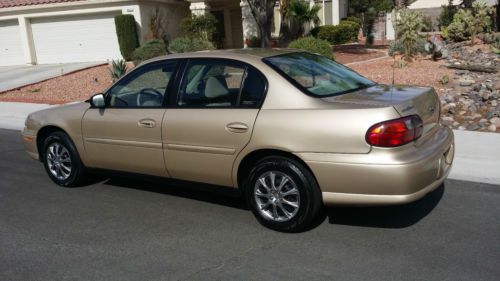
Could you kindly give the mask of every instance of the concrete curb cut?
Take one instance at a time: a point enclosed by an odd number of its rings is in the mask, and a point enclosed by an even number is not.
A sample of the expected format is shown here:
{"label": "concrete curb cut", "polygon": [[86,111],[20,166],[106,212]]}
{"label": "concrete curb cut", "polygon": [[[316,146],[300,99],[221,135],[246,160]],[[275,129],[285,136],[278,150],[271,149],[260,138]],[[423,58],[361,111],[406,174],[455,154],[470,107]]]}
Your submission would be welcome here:
{"label": "concrete curb cut", "polygon": [[[465,131],[460,131],[454,130],[456,147],[454,164],[449,176],[450,179],[487,183],[500,185],[500,134],[492,133]],[[45,104],[17,103],[11,102],[0,102],[0,129],[22,130],[24,127],[24,122],[29,113],[35,111],[53,107],[53,106]]]}

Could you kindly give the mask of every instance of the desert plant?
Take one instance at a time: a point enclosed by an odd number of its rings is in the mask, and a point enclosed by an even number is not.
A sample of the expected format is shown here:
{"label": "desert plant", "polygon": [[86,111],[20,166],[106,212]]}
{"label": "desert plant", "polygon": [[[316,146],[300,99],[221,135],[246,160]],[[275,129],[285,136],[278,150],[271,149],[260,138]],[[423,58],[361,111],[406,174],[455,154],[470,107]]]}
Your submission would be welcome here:
{"label": "desert plant", "polygon": [[156,40],[151,40],[145,43],[134,51],[132,55],[133,61],[134,59],[134,64],[137,65],[146,60],[159,56],[167,54],[167,49],[165,44],[162,40],[154,39]]}
{"label": "desert plant", "polygon": [[250,36],[247,41],[247,46],[251,48],[261,47],[261,39],[259,37],[255,36]]}
{"label": "desert plant", "polygon": [[448,4],[446,5],[442,5],[441,8],[441,12],[438,19],[438,24],[440,28],[444,28],[448,26],[453,20],[454,16],[459,8],[453,4],[453,0],[448,0]]}
{"label": "desert plant", "polygon": [[321,39],[319,39],[312,37],[304,37],[291,42],[288,46],[290,48],[300,49],[309,51],[313,53],[317,53],[331,59],[334,59],[333,55],[332,48],[329,42]]}
{"label": "desert plant", "polygon": [[194,14],[182,20],[180,24],[180,28],[185,37],[195,37],[203,39],[207,41],[212,41],[216,30],[217,20],[212,14],[208,13],[201,15],[196,15]]}
{"label": "desert plant", "polygon": [[488,33],[491,32],[491,20],[488,14],[492,12],[491,7],[489,7],[483,2],[474,2],[472,6],[472,12],[473,14],[472,21],[469,26],[469,31],[471,35],[471,44],[474,44],[475,36],[483,31]]}
{"label": "desert plant", "polygon": [[404,49],[404,55],[406,60],[411,60],[412,56],[414,55],[413,51],[417,40],[421,39],[421,35],[419,33],[423,27],[422,17],[423,17],[422,13],[412,11],[408,9],[402,9],[399,13],[399,17],[396,22],[397,38],[402,42]]}
{"label": "desert plant", "polygon": [[303,0],[291,0],[286,13],[286,17],[290,19],[296,26],[296,31],[293,38],[298,38],[304,35],[304,25],[312,22],[316,25],[319,25],[320,19],[318,13],[322,6],[316,5],[310,6],[310,2]]}
{"label": "desert plant", "polygon": [[445,85],[449,83],[449,79],[448,75],[444,75],[440,77],[439,80],[438,80],[441,85]]}
{"label": "desert plant", "polygon": [[112,81],[115,82],[119,79],[124,75],[125,75],[127,69],[127,65],[125,60],[112,60],[110,68],[110,73]]}
{"label": "desert plant", "polygon": [[214,45],[209,41],[201,38],[189,37],[177,37],[170,43],[169,48],[170,51],[176,53],[180,53],[198,51],[207,50],[211,50],[215,49]]}
{"label": "desert plant", "polygon": [[432,32],[434,30],[434,26],[433,21],[431,16],[425,16],[425,14],[422,18],[422,22],[423,26],[421,31],[426,32]]}
{"label": "desert plant", "polygon": [[408,64],[408,62],[404,60],[401,59],[397,59],[396,61],[395,59],[394,66],[392,67],[400,69],[405,68]]}
{"label": "desert plant", "polygon": [[139,42],[137,32],[135,19],[133,15],[118,15],[114,18],[119,45],[121,54],[125,60],[131,60],[133,51],[139,46]]}
{"label": "desert plant", "polygon": [[[400,40],[394,40],[389,44],[388,53],[392,57],[395,53],[404,54],[404,50],[405,51],[403,42]],[[414,54],[423,54],[427,53],[425,47],[426,41],[422,38],[418,38],[415,42],[412,47],[411,53]]]}
{"label": "desert plant", "polygon": [[484,32],[491,32],[491,21],[489,15],[488,15],[492,10],[485,4],[481,2],[477,2],[472,5],[472,9],[460,9],[454,16],[453,20],[450,24],[446,29],[447,37],[448,38],[453,41],[462,41],[466,40],[470,37],[472,43],[474,43],[475,38],[479,33]]}
{"label": "desert plant", "polygon": [[164,35],[165,35],[164,24],[165,19],[159,8],[157,7],[151,14],[149,18],[149,38],[150,40],[157,39],[163,39]]}

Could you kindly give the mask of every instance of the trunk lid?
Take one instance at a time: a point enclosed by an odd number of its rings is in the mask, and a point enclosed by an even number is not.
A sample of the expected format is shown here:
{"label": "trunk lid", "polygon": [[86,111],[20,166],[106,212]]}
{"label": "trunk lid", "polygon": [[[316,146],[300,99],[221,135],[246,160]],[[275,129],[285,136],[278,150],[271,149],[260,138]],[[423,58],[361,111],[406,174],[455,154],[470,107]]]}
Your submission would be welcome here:
{"label": "trunk lid", "polygon": [[439,122],[440,108],[440,104],[439,99],[434,89],[430,87],[377,85],[349,93],[333,97],[323,98],[324,101],[330,102],[349,103],[361,105],[380,106],[391,106],[403,117],[411,115],[417,115],[423,120],[423,133],[421,138],[417,141],[417,145],[432,135],[436,128]]}

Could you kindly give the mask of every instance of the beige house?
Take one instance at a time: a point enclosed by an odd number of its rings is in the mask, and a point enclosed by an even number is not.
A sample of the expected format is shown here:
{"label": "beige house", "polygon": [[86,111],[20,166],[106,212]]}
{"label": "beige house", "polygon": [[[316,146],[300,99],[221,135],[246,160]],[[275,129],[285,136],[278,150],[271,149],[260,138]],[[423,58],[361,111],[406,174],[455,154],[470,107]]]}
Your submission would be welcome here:
{"label": "beige house", "polygon": [[[132,14],[136,19],[140,41],[148,40],[151,17],[158,8],[164,20],[165,32],[170,40],[179,35],[179,22],[191,14],[213,13],[218,21],[217,30],[221,37],[220,48],[238,48],[245,47],[244,40],[257,35],[256,24],[246,0],[78,0],[0,0],[0,65],[42,64],[95,61],[104,61],[121,58],[115,29],[114,16],[120,14]],[[341,18],[347,16],[347,0],[311,0],[311,6],[315,3],[322,6],[319,16],[323,24],[338,24]],[[274,35],[278,35],[280,22],[279,7],[276,7]]]}

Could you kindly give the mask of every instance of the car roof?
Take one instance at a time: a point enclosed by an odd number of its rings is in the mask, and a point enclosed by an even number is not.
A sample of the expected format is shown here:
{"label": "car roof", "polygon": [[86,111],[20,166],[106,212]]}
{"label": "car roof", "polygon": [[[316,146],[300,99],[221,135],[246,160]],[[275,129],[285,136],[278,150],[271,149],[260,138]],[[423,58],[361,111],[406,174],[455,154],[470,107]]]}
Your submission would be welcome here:
{"label": "car roof", "polygon": [[157,57],[147,61],[148,62],[158,61],[167,59],[184,58],[221,58],[241,60],[248,61],[255,60],[259,60],[259,61],[263,58],[275,56],[284,54],[297,52],[301,52],[301,50],[295,49],[273,48],[274,49],[258,48],[246,48],[242,49],[228,49],[220,50],[202,51],[185,53],[181,53],[171,54],[163,56]]}

